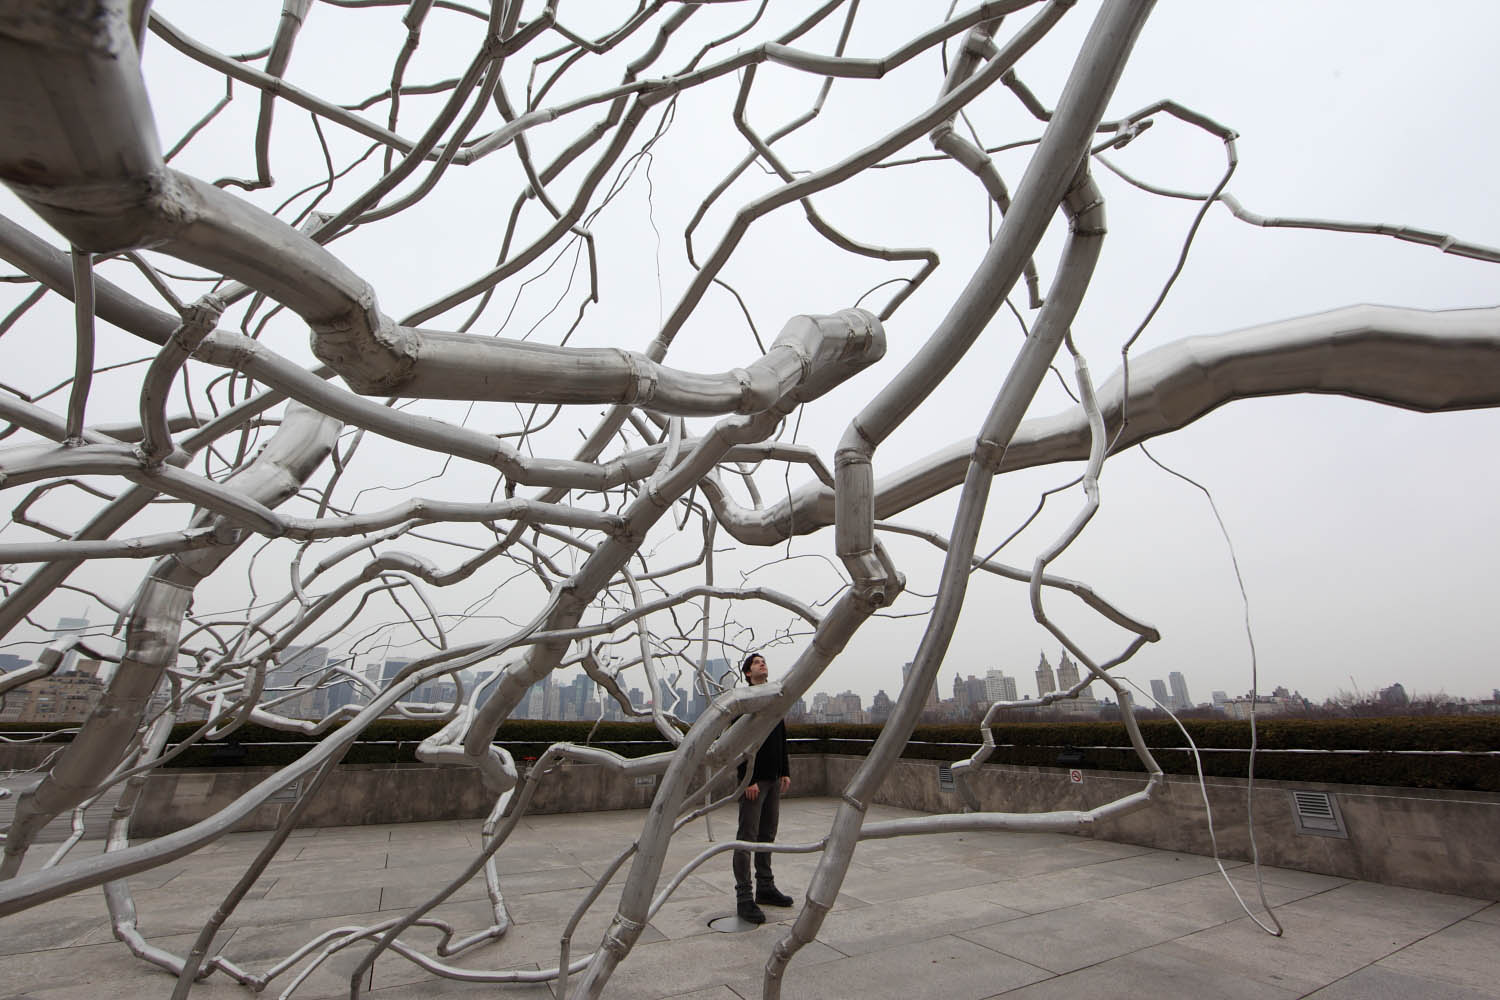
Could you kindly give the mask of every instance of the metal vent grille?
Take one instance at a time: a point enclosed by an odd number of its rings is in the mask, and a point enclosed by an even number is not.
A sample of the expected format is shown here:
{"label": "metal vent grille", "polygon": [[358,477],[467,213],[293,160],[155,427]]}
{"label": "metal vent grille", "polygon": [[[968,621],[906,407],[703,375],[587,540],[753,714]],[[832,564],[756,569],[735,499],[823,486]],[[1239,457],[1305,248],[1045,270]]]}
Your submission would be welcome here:
{"label": "metal vent grille", "polygon": [[1337,802],[1329,793],[1313,791],[1291,791],[1294,820],[1299,834],[1347,838],[1347,832]]}
{"label": "metal vent grille", "polygon": [[941,791],[955,791],[955,783],[950,765],[944,764],[938,766],[937,770],[938,776],[938,786]]}

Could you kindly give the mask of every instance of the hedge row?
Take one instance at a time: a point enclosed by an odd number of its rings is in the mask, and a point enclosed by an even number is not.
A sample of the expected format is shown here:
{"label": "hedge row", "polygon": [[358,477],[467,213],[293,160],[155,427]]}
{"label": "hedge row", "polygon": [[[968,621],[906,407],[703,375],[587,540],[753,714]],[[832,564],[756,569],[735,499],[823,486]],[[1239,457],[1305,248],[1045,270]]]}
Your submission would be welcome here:
{"label": "hedge row", "polygon": [[[1258,724],[1257,778],[1500,792],[1500,760],[1487,754],[1500,752],[1500,716],[1317,720],[1265,720]],[[1120,723],[1038,723],[1008,725],[995,731],[994,763],[1138,772],[1143,770]],[[519,759],[538,756],[553,742],[587,743],[632,758],[671,749],[649,723],[510,720],[501,725],[496,739]],[[296,759],[320,738],[250,725],[236,731],[231,741],[194,745],[169,763],[176,767],[280,765]],[[414,763],[417,744],[439,728],[435,721],[381,720],[369,725],[345,757],[345,763]],[[872,725],[796,725],[788,728],[797,752],[865,755],[882,728]],[[978,746],[978,730],[971,724],[919,726],[902,754],[906,758],[951,762],[967,758]],[[1192,754],[1176,749],[1187,745],[1179,728],[1169,721],[1143,721],[1141,734],[1165,772],[1194,774]],[[1251,736],[1247,722],[1191,719],[1184,724],[1198,746],[1206,750],[1248,750]],[[1242,752],[1202,753],[1205,775],[1244,778],[1250,755]],[[170,742],[185,740],[198,726],[186,722],[174,728]],[[37,731],[43,727],[5,723],[0,731]],[[1284,752],[1293,750],[1371,751],[1333,754]],[[72,735],[60,732],[48,741],[67,742]]]}

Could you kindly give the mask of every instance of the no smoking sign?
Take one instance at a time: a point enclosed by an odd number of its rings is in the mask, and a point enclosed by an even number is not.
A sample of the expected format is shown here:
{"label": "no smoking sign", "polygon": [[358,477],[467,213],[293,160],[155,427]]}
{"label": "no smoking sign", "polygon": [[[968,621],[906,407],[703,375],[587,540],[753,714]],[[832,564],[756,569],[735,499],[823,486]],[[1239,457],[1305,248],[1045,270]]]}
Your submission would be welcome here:
{"label": "no smoking sign", "polygon": [[1083,782],[1083,773],[1081,769],[1075,769],[1069,769],[1069,779],[1071,783],[1080,784]]}

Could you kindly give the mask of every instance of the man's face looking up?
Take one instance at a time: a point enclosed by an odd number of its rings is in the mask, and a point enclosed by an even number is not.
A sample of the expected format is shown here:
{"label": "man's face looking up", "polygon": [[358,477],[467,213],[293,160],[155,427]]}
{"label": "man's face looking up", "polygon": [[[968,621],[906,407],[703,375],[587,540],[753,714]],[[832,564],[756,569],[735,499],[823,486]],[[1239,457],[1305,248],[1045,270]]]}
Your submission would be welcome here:
{"label": "man's face looking up", "polygon": [[750,685],[757,685],[765,683],[768,678],[768,668],[764,658],[758,655],[752,658],[746,672],[747,679]]}

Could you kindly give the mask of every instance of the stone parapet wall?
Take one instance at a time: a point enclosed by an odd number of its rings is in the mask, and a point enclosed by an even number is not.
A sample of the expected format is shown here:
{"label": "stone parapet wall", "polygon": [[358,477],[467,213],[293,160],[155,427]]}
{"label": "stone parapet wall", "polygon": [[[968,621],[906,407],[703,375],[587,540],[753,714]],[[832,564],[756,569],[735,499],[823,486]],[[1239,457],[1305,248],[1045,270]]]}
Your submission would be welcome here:
{"label": "stone parapet wall", "polygon": [[[1500,794],[1276,781],[1256,782],[1255,834],[1262,864],[1472,896],[1500,899]],[[404,765],[341,765],[329,777],[299,823],[309,827],[484,818],[494,803],[474,768]],[[1020,812],[1090,809],[1143,787],[1142,775],[1084,770],[1076,783],[1066,769],[987,764],[970,779],[986,810]],[[163,770],[151,775],[131,826],[134,837],[159,837],[209,817],[274,773],[273,767]],[[1197,778],[1169,775],[1151,806],[1130,815],[1100,822],[1088,835],[1101,839],[1198,854],[1213,853]],[[656,778],[630,778],[596,764],[565,764],[541,782],[530,807],[537,814],[646,808],[656,793]],[[957,792],[940,786],[938,761],[899,761],[874,796],[878,803],[933,813],[958,811],[962,804]],[[1206,783],[1220,855],[1227,860],[1250,860],[1244,780],[1212,777]],[[793,755],[793,796],[839,796],[863,758],[839,755]],[[1340,815],[1346,837],[1310,835],[1297,830],[1292,792],[1325,791]],[[251,814],[237,829],[273,829],[294,801],[295,789],[286,789]]]}
{"label": "stone parapet wall", "polygon": [[[1500,896],[1500,794],[1263,780],[1255,782],[1255,838],[1261,864],[1484,898]],[[983,809],[1006,812],[1036,812],[1091,809],[1144,787],[1143,775],[1083,770],[1080,782],[1071,781],[1069,769],[987,765],[970,779]],[[1169,775],[1149,808],[1098,823],[1089,835],[1099,839],[1205,855],[1213,853],[1202,793],[1196,777]],[[963,805],[957,792],[940,788],[938,761],[899,761],[874,797],[879,803],[929,812],[957,812]],[[1245,780],[1211,777],[1205,782],[1221,858],[1250,861]],[[1346,837],[1298,832],[1293,793],[1297,791],[1327,792],[1341,817]],[[830,794],[839,794],[863,758],[830,755],[825,762]]]}

